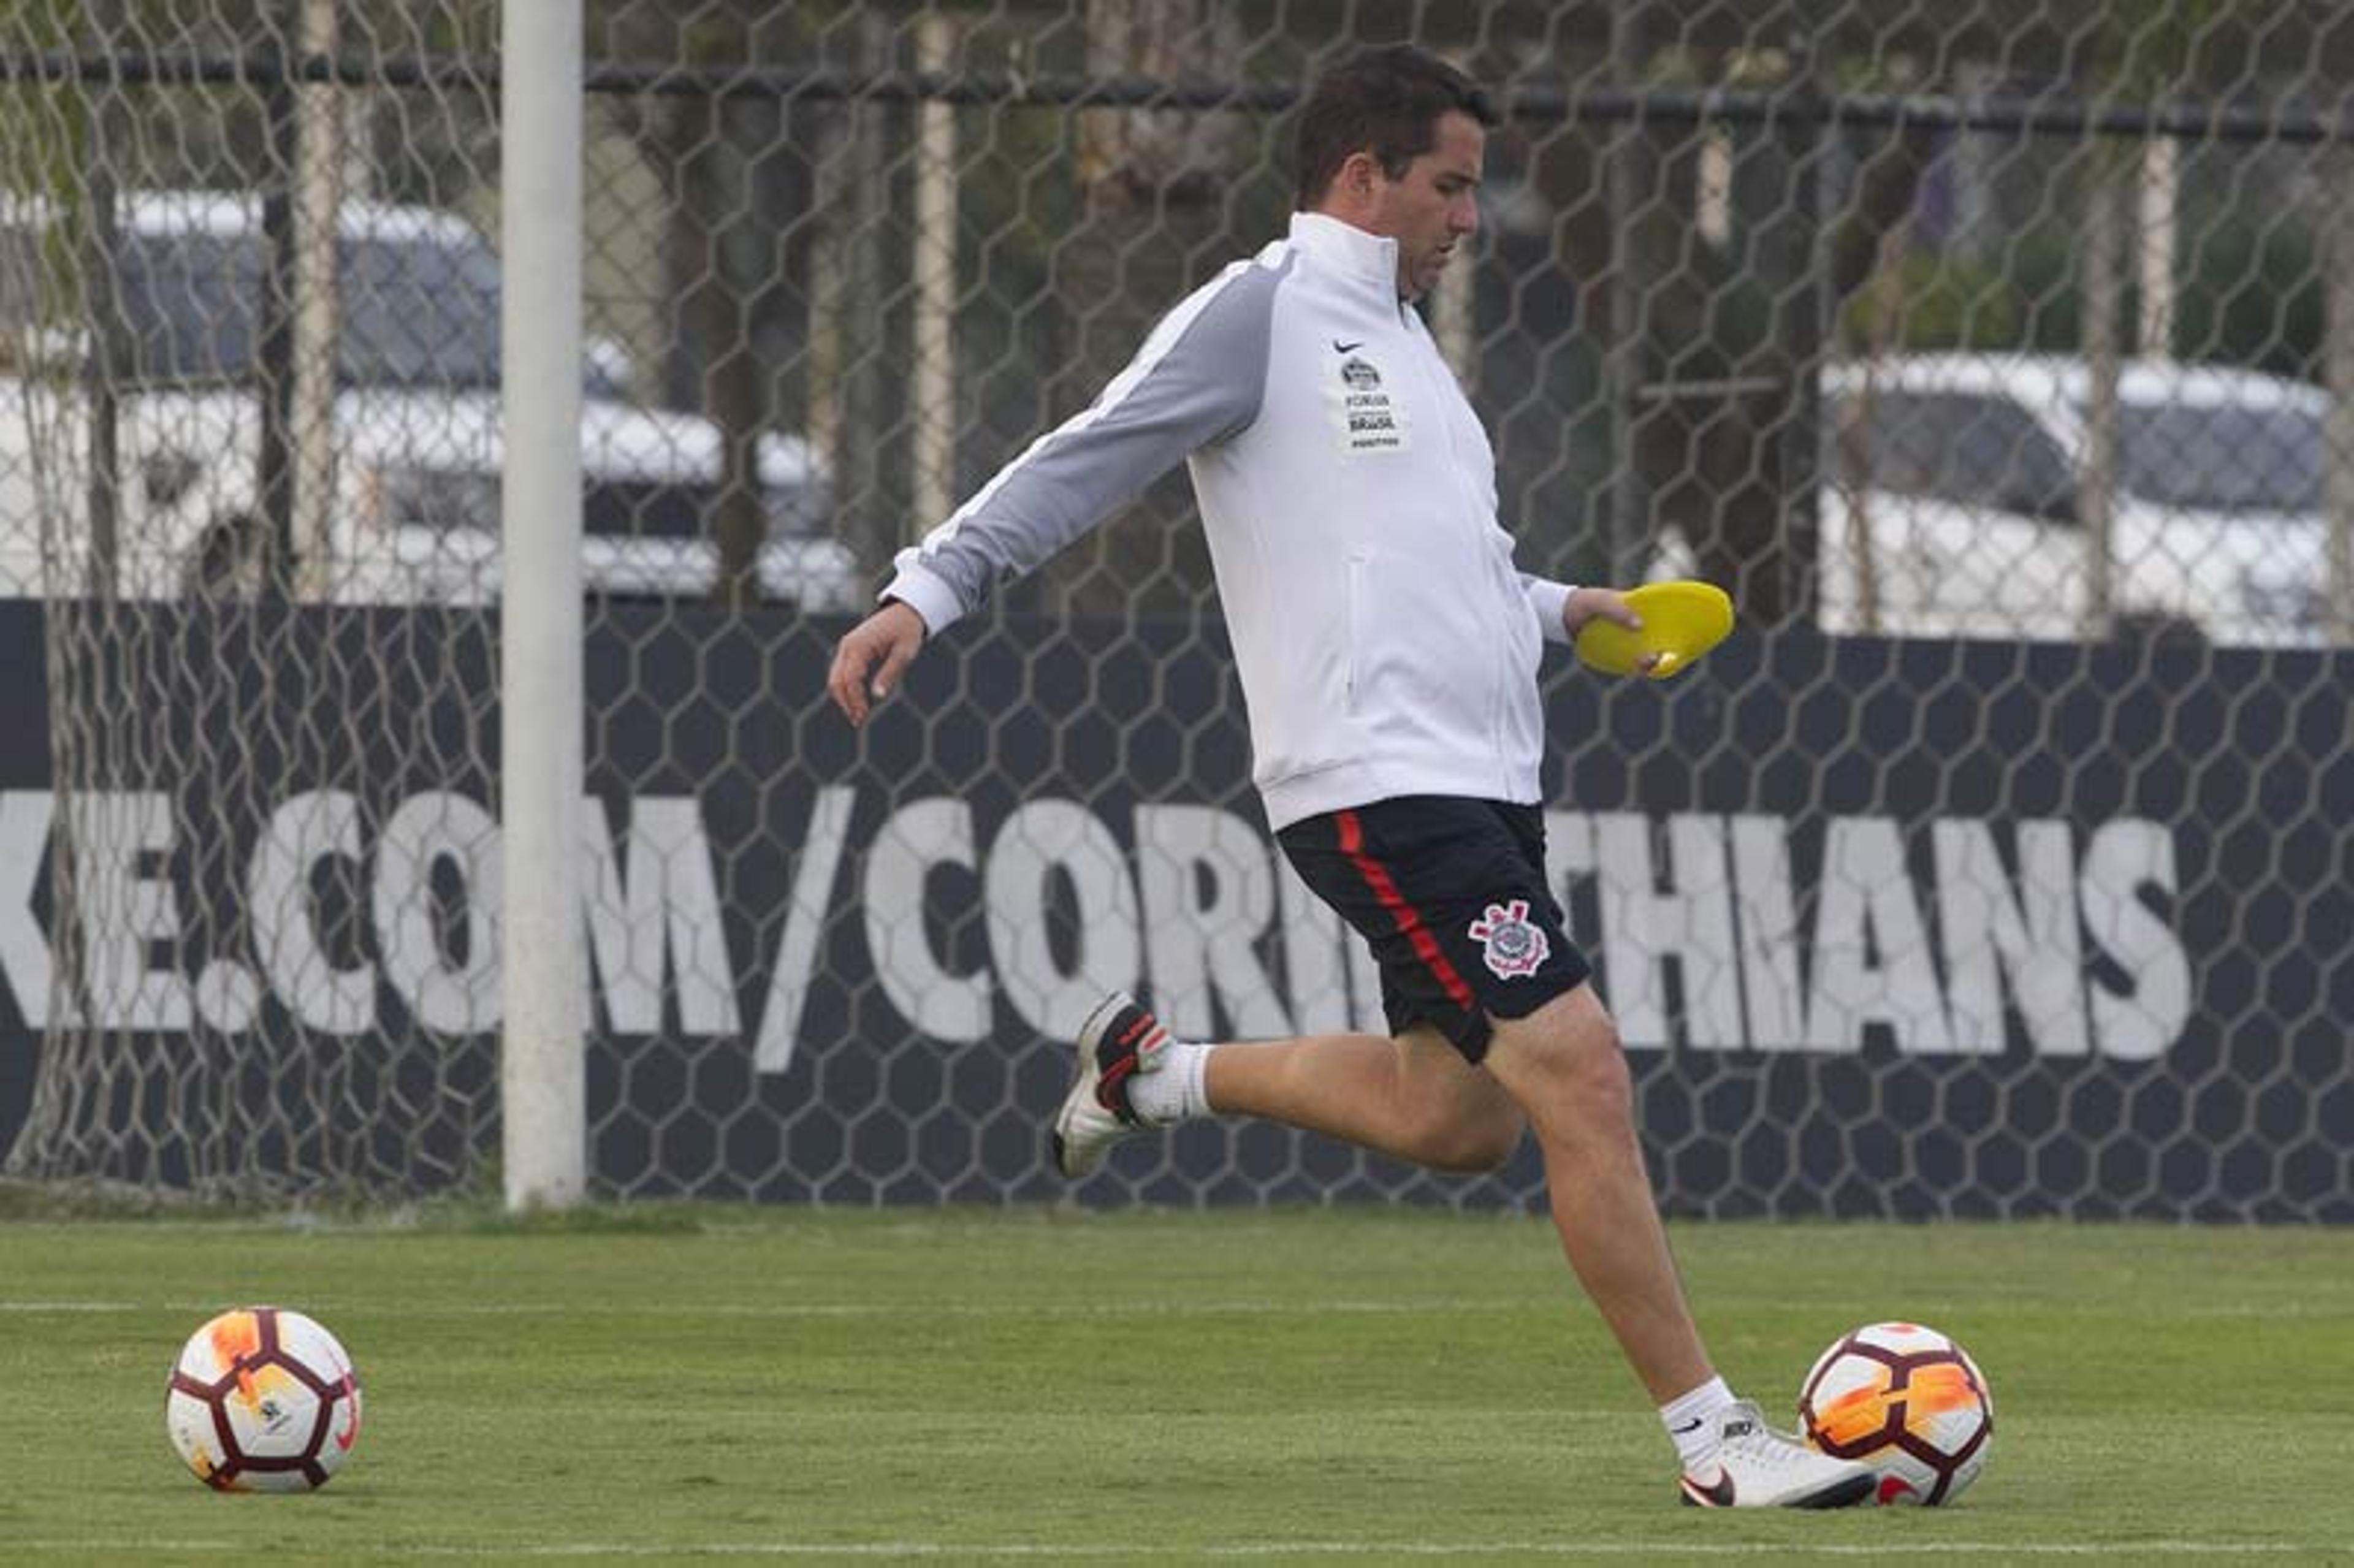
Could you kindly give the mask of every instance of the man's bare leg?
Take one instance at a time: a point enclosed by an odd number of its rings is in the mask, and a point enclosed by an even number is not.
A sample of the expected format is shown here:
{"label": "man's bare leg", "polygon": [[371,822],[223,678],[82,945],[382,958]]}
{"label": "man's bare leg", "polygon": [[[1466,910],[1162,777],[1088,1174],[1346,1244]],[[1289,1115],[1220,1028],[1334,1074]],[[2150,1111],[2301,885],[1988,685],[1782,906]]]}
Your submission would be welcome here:
{"label": "man's bare leg", "polygon": [[1332,1034],[1217,1046],[1208,1059],[1204,1081],[1210,1107],[1220,1114],[1253,1115],[1341,1139],[1442,1171],[1493,1170],[1511,1157],[1526,1126],[1519,1107],[1495,1077],[1471,1065],[1435,1028],[1419,1024],[1394,1039],[1368,1034]]}
{"label": "man's bare leg", "polygon": [[1677,1277],[1633,1124],[1631,1080],[1613,1023],[1590,986],[1580,986],[1520,1020],[1498,1020],[1485,1065],[1527,1115],[1541,1144],[1554,1224],[1572,1266],[1651,1396],[1663,1404],[1714,1375]]}
{"label": "man's bare leg", "polygon": [[1648,1390],[1662,1404],[1708,1381],[1712,1372],[1677,1278],[1635,1132],[1630,1079],[1614,1026],[1591,986],[1580,986],[1522,1019],[1498,1021],[1484,1066],[1471,1065],[1433,1026],[1416,1025],[1394,1039],[1352,1033],[1217,1045],[1207,1054],[1202,1084],[1210,1110],[1272,1119],[1446,1171],[1490,1170],[1508,1160],[1527,1127],[1535,1128],[1544,1160],[1553,1214],[1567,1258]]}
{"label": "man's bare leg", "polygon": [[1272,1118],[1442,1169],[1490,1170],[1510,1157],[1525,1124],[1535,1127],[1544,1159],[1553,1219],[1567,1257],[1648,1390],[1663,1404],[1713,1375],[1677,1278],[1634,1129],[1630,1080],[1611,1021],[1590,987],[1580,987],[1522,1020],[1498,1020],[1484,1069],[1471,1065],[1433,1028],[1419,1025],[1394,1040],[1366,1034],[1338,1034],[1216,1048],[1206,1062],[1205,1088],[1213,1110]]}
{"label": "man's bare leg", "polygon": [[[1528,1126],[1537,1130],[1557,1233],[1571,1266],[1654,1401],[1684,1468],[1679,1495],[1697,1506],[1844,1507],[1869,1497],[1874,1481],[1870,1468],[1818,1454],[1766,1425],[1755,1404],[1737,1399],[1712,1370],[1676,1276],[1634,1128],[1631,1080],[1613,1023],[1589,986],[1582,986],[1519,1020],[1499,1020],[1482,1069],[1469,1065],[1434,1029],[1417,1026],[1393,1041],[1363,1034],[1320,1035],[1270,1043],[1206,1046],[1171,1041],[1152,1015],[1123,995],[1108,998],[1079,1034],[1079,1075],[1055,1124],[1055,1158],[1068,1174],[1084,1174],[1125,1130],[1211,1112],[1263,1117],[1445,1169],[1479,1170],[1502,1163]],[[1117,1082],[1119,1119],[1106,1093]]]}
{"label": "man's bare leg", "polygon": [[1394,1040],[1365,1034],[1324,1035],[1266,1044],[1219,1046],[1209,1057],[1204,1086],[1214,1111],[1273,1118],[1441,1169],[1488,1170],[1508,1159],[1525,1125],[1535,1125],[1543,1154],[1554,1222],[1569,1261],[1648,1390],[1663,1404],[1713,1375],[1677,1278],[1633,1126],[1630,1082],[1611,1021],[1590,987],[1581,987],[1524,1019],[1499,1021],[1484,1070],[1471,1065],[1434,1029],[1419,1025]]}

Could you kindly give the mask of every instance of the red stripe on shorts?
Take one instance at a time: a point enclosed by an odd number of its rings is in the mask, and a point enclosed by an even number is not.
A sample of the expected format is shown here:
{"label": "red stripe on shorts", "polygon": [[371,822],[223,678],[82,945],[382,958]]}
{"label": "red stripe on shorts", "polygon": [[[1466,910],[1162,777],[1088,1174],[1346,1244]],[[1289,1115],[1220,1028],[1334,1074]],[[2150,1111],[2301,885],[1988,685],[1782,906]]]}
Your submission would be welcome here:
{"label": "red stripe on shorts", "polygon": [[1362,824],[1354,810],[1342,810],[1338,814],[1339,847],[1347,855],[1383,907],[1390,912],[1399,930],[1407,936],[1416,953],[1452,1001],[1468,1012],[1478,1007],[1475,995],[1444,953],[1420,912],[1404,898],[1384,866],[1364,852]]}

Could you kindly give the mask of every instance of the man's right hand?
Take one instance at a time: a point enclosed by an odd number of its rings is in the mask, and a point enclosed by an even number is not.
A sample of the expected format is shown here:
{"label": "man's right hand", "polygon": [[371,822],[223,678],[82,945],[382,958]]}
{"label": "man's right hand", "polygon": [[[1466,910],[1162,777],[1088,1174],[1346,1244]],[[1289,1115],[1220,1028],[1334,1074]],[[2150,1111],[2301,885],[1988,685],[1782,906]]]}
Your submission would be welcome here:
{"label": "man's right hand", "polygon": [[928,634],[922,617],[904,601],[893,600],[886,603],[846,633],[836,648],[827,683],[832,699],[854,726],[863,726],[875,704],[890,694]]}

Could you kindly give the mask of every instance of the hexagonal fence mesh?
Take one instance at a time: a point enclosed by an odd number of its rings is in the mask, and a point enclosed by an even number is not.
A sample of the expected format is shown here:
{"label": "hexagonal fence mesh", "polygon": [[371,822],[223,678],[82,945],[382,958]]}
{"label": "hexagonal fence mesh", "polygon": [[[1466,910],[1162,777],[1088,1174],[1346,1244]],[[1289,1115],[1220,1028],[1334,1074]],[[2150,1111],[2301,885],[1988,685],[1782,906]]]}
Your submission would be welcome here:
{"label": "hexagonal fence mesh", "polygon": [[[1223,1039],[1381,1027],[1369,961],[1271,849],[1192,495],[1176,474],[930,647],[872,727],[854,735],[822,695],[828,650],[905,546],[1105,384],[1185,291],[1282,232],[1293,202],[1289,130],[1303,81],[1357,44],[1410,38],[1463,66],[1495,97],[1478,236],[1419,308],[1493,438],[1500,509],[1526,570],[1576,582],[1703,576],[1734,595],[1741,632],[1689,674],[1654,684],[1548,663],[1547,850],[1558,892],[1627,1036],[1662,1201],[1678,1213],[2354,1217],[2353,1005],[2354,629],[2354,25],[2331,5],[1717,0],[1012,0],[960,5],[588,2],[583,419],[590,1181],[599,1193],[925,1202],[1056,1198],[1041,1130],[1067,1083],[1070,1031],[1104,986],[1139,986],[1180,1032]],[[499,191],[497,8],[482,0],[35,0],[0,19],[0,687],[15,718],[0,797],[0,1137],[11,1174],[243,1191],[416,1193],[482,1182],[497,1149],[499,933],[500,305]],[[1082,1201],[1542,1202],[1532,1150],[1489,1177],[1438,1177],[1270,1125],[1204,1121],[1122,1150]]]}

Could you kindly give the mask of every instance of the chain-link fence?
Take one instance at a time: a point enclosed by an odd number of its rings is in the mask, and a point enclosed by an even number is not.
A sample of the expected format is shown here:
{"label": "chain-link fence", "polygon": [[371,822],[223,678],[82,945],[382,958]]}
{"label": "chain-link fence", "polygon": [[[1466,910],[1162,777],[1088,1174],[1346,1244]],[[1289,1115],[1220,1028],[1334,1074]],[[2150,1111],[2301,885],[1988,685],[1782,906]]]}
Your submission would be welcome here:
{"label": "chain-link fence", "polygon": [[[1665,689],[1549,671],[1559,886],[1628,1031],[1667,1198],[1691,1211],[2344,1213],[2354,1120],[2344,1038],[2354,756],[2345,739],[2354,521],[2354,25],[2328,5],[2106,0],[2099,5],[1133,0],[697,5],[589,3],[583,562],[589,602],[591,1146],[602,1191],[872,1199],[1050,1195],[1037,1128],[1061,1090],[1066,1033],[1100,986],[1140,982],[1182,1030],[1253,1035],[1377,1020],[1368,975],[1269,850],[1252,799],[1204,546],[1179,475],[926,655],[909,694],[860,741],[822,704],[823,650],[901,546],[1103,384],[1183,291],[1283,228],[1290,110],[1306,78],[1354,44],[1408,37],[1462,64],[1498,96],[1478,240],[1424,308],[1495,441],[1502,510],[1525,568],[1581,582],[1700,574],[1733,590],[1748,636]],[[17,5],[0,25],[0,585],[47,732],[5,779],[0,1123],[15,1171],[241,1186],[439,1187],[479,1177],[495,1125],[499,297],[499,179],[495,5],[317,0],[88,0]],[[1526,1202],[1535,1170],[1445,1184],[1270,1128],[1208,1126],[1120,1162],[1090,1192],[1196,1201],[1337,1194]]]}

